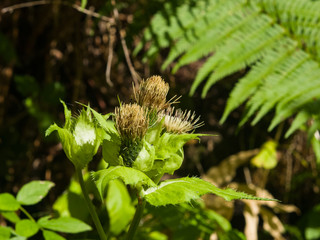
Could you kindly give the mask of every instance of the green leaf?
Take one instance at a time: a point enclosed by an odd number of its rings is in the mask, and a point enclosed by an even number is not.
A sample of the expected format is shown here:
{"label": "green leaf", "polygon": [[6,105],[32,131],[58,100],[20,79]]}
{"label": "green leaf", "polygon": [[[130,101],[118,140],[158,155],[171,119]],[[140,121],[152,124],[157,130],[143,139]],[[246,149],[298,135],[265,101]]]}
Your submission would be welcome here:
{"label": "green leaf", "polygon": [[35,78],[33,76],[27,75],[15,75],[14,77],[14,81],[16,85],[17,89],[24,97],[28,97],[32,96],[34,97],[39,94],[39,85]]}
{"label": "green leaf", "polygon": [[19,202],[23,205],[31,205],[35,204],[39,202],[47,195],[49,191],[54,185],[54,183],[49,181],[33,181],[24,185],[20,190],[17,195],[17,201]]}
{"label": "green leaf", "polygon": [[26,237],[30,237],[34,235],[39,231],[39,227],[38,224],[28,219],[23,219],[16,224],[15,229],[17,234]]}
{"label": "green leaf", "polygon": [[12,211],[3,211],[1,212],[0,213],[1,215],[8,220],[13,223],[18,223],[16,222],[20,221],[20,219],[16,213]]}
{"label": "green leaf", "polygon": [[241,192],[237,192],[232,189],[220,189],[210,183],[198,178],[190,178],[186,177],[184,178],[176,179],[164,181],[160,185],[156,187],[152,187],[144,191],[144,196],[147,201],[152,205],[157,206],[161,206],[171,204],[179,204],[185,202],[189,202],[192,200],[198,199],[201,195],[208,193],[212,193],[224,198],[225,200],[230,201],[234,199],[245,199],[258,200],[275,201],[275,199],[260,198]]}
{"label": "green leaf", "polygon": [[54,232],[46,230],[43,230],[43,235],[45,240],[66,240],[65,238]]}
{"label": "green leaf", "polygon": [[263,145],[259,153],[251,160],[251,164],[252,164],[257,167],[261,167],[267,169],[271,169],[275,167],[276,167],[278,161],[277,160],[277,152],[276,150],[277,144],[275,141],[271,140],[263,144]]}
{"label": "green leaf", "polygon": [[165,132],[160,138],[156,147],[156,158],[159,159],[163,159],[170,158],[172,154],[174,154],[180,150],[187,141],[194,139],[198,139],[199,136],[209,136],[206,134],[186,134],[188,133],[182,134],[174,134]]}
{"label": "green leaf", "polygon": [[113,114],[114,113],[110,113],[103,116],[102,115],[91,108],[90,109],[100,126],[109,134],[118,135],[118,133],[115,127],[115,123],[112,121],[108,120]]}
{"label": "green leaf", "polygon": [[320,143],[319,139],[318,139],[315,137],[313,137],[311,141],[312,146],[316,157],[316,162],[319,167],[320,165]]}
{"label": "green leaf", "polygon": [[113,138],[110,140],[106,140],[108,139],[103,140],[102,146],[102,150],[103,160],[108,163],[112,166],[117,166],[123,164],[119,158],[120,146],[121,143],[119,138]]}
{"label": "green leaf", "polygon": [[92,176],[103,199],[106,193],[108,183],[112,180],[116,179],[120,179],[127,185],[136,186],[139,184],[147,186],[156,186],[156,185],[147,175],[140,171],[132,168],[122,166],[118,166],[114,167],[110,167],[107,169],[102,170],[95,172],[92,173]]}
{"label": "green leaf", "polygon": [[145,141],[143,141],[143,146],[134,162],[132,167],[141,171],[146,172],[151,170],[152,169],[155,157],[155,147],[151,144]]}
{"label": "green leaf", "polygon": [[85,9],[83,8],[85,8],[87,4],[87,0],[81,0],[81,8]]}
{"label": "green leaf", "polygon": [[86,205],[86,204],[84,199],[82,195],[82,191],[80,185],[75,179],[71,179],[71,181],[68,189],[61,195],[60,194],[59,198],[54,202],[52,209],[58,213],[60,217],[73,217],[83,221],[87,219],[88,219],[89,213],[88,209],[82,207]]}
{"label": "green leaf", "polygon": [[15,211],[19,209],[20,207],[20,205],[14,197],[14,196],[8,193],[4,193],[0,194],[0,211]]}
{"label": "green leaf", "polygon": [[9,239],[11,240],[25,240],[28,238],[21,236],[17,236],[15,237]]}
{"label": "green leaf", "polygon": [[92,230],[91,226],[90,226],[83,222],[77,219],[70,217],[62,217],[53,219],[49,219],[50,217],[49,215],[38,220],[38,224],[43,228],[51,230],[56,231],[67,233],[78,233]]}
{"label": "green leaf", "polygon": [[169,158],[164,161],[163,160],[163,164],[160,170],[161,170],[161,174],[167,173],[173,175],[174,171],[180,168],[184,159],[184,153],[183,148],[181,148],[175,153],[170,156],[170,158]]}
{"label": "green leaf", "polygon": [[129,195],[126,187],[120,180],[114,180],[109,182],[108,192],[107,197],[106,203],[108,211],[110,222],[110,230],[113,234],[117,235],[121,233],[126,227],[134,215],[135,209],[131,203],[131,199]]}
{"label": "green leaf", "polygon": [[0,226],[0,239],[3,240],[8,240],[10,238],[11,232],[10,228],[2,226]]}

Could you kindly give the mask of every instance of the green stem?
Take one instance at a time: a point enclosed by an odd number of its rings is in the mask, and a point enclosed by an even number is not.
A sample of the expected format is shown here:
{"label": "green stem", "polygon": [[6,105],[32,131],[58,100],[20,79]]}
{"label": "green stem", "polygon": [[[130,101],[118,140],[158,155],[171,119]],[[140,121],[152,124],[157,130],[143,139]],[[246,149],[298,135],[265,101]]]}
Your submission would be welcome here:
{"label": "green stem", "polygon": [[34,218],[21,206],[20,205],[20,209],[31,221],[36,222]]}
{"label": "green stem", "polygon": [[130,226],[129,230],[127,234],[126,240],[132,240],[137,229],[140,221],[143,215],[143,211],[145,207],[146,203],[146,201],[139,196],[138,199],[138,205],[133,219]]}
{"label": "green stem", "polygon": [[87,206],[92,218],[97,230],[101,240],[107,240],[107,237],[103,229],[100,221],[93,205],[90,199],[89,198],[88,192],[85,186],[85,185],[82,174],[82,170],[78,168],[76,168],[76,170],[78,178],[83,194],[84,198],[86,202]]}

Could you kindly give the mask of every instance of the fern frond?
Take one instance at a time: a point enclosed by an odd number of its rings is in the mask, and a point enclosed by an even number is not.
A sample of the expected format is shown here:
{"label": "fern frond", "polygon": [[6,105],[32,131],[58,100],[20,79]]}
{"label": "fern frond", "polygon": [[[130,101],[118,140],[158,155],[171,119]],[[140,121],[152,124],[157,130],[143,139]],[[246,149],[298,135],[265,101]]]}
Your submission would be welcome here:
{"label": "fern frond", "polygon": [[[273,73],[266,77],[264,81],[263,86],[259,88],[251,99],[249,100],[248,105],[252,110],[250,111],[252,114],[260,109],[258,113],[252,122],[253,125],[257,123],[265,114],[269,112],[282,97],[286,94],[290,94],[289,89],[286,85],[286,82],[294,81],[293,76],[291,78],[289,77],[291,73],[305,62],[309,57],[308,55],[301,51],[297,51],[299,52],[294,52],[286,57],[283,62],[279,63],[279,65],[275,68]],[[275,88],[278,91],[274,91]],[[251,115],[247,117],[251,117]]]}
{"label": "fern frond", "polygon": [[[292,43],[290,40],[286,39],[285,41],[280,42],[276,44],[279,48],[276,50],[273,48],[268,51],[265,55],[263,59],[255,64],[252,68],[250,72],[237,83],[235,87],[232,91],[228,100],[226,108],[220,121],[221,125],[225,121],[227,117],[234,109],[238,107],[254,93],[255,93],[258,88],[264,79],[274,71],[288,56],[295,48],[296,44]],[[258,94],[256,92],[255,96]],[[255,112],[256,108],[253,112]],[[286,47],[291,46],[293,47]],[[255,101],[252,102],[256,103]]]}
{"label": "fern frond", "polygon": [[[270,27],[270,24],[265,26],[261,26],[257,31],[252,34],[248,34],[248,38],[245,38],[245,40],[239,44],[244,44],[240,53],[238,47],[226,57],[228,57],[226,62],[222,62],[216,69],[215,71],[210,77],[203,88],[202,97],[205,97],[210,88],[216,81],[221,79],[226,76],[241,69],[251,65],[254,62],[262,57],[267,50],[273,46],[282,35],[284,31],[280,28]],[[233,50],[231,47],[230,45],[230,49]]]}
{"label": "fern frond", "polygon": [[[162,48],[169,47],[170,51],[163,68],[176,61],[175,65],[172,71],[176,72],[180,67],[205,57],[207,58],[198,72],[189,94],[193,95],[201,83],[205,82],[202,92],[203,98],[216,82],[233,73],[250,66],[248,73],[240,80],[231,93],[225,110],[220,122],[224,122],[230,113],[240,105],[247,101],[245,114],[240,123],[240,126],[253,117],[252,124],[254,125],[263,118],[266,114],[275,109],[275,115],[270,125],[269,130],[287,118],[297,114],[292,127],[287,131],[287,136],[297,129],[309,119],[315,117],[315,113],[305,110],[316,104],[320,98],[320,65],[320,2],[308,0],[207,0],[207,7],[201,1],[191,8],[189,2],[184,3],[166,20],[163,13],[157,14],[145,34],[145,39],[155,44],[146,52],[147,57],[153,55]],[[158,32],[151,36],[148,31],[154,32],[156,28]],[[187,10],[194,14],[186,13]]]}
{"label": "fern frond", "polygon": [[[206,55],[210,52],[214,51],[222,45],[227,39],[232,38],[239,38],[243,35],[243,31],[239,31],[243,26],[247,27],[248,22],[252,23],[254,18],[258,15],[258,10],[252,8],[246,7],[240,10],[234,9],[231,10],[237,12],[231,16],[227,16],[227,19],[219,24],[216,28],[209,29],[206,35],[201,37],[198,41],[195,42],[191,48],[187,50],[185,54],[181,57],[176,65],[173,70],[173,72],[177,71],[180,67],[187,64],[195,61]],[[231,13],[229,11],[228,15]]]}
{"label": "fern frond", "polygon": [[[214,45],[212,41],[214,37],[218,36],[222,39],[226,34],[222,31],[227,32],[229,26],[239,25],[238,18],[235,18],[232,14],[237,12],[243,8],[244,1],[235,1],[227,2],[227,4],[223,1],[219,1],[215,6],[211,12],[207,12],[203,19],[200,19],[198,23],[196,28],[191,28],[187,29],[182,37],[173,45],[169,54],[162,67],[164,69],[183,52],[188,50],[191,46],[192,49],[198,49],[200,45],[202,49],[205,44],[210,46]],[[194,47],[194,43],[198,41],[199,39],[203,39],[207,41],[204,43],[197,43],[198,47]],[[227,28],[223,28],[220,24],[224,24]],[[205,47],[202,52],[209,51]],[[189,62],[193,62],[195,60],[189,60]],[[203,56],[201,53],[199,58]],[[183,65],[188,63],[182,63]],[[208,39],[210,41],[208,44]],[[229,21],[233,21],[232,23]],[[215,27],[218,26],[219,28]]]}

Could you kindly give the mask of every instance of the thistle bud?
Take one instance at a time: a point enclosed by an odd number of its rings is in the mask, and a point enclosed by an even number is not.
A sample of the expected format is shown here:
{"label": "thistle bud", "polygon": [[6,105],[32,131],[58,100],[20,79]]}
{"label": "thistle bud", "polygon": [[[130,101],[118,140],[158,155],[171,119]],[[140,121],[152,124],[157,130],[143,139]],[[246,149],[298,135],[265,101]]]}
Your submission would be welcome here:
{"label": "thistle bud", "polygon": [[156,110],[158,111],[166,108],[167,106],[166,97],[168,93],[169,89],[169,85],[159,76],[152,76],[145,81],[143,80],[140,84],[140,86],[138,90],[134,92],[136,102],[141,106],[147,107],[147,108]]}
{"label": "thistle bud", "polygon": [[115,115],[116,127],[119,133],[121,139],[120,154],[122,156],[124,164],[131,167],[133,163],[136,159],[143,146],[142,139],[145,135],[148,129],[148,123],[147,114],[146,110],[142,107],[136,104],[125,104],[115,109]]}
{"label": "thistle bud", "polygon": [[102,129],[97,126],[93,120],[91,114],[89,106],[87,110],[88,111],[82,110],[77,118],[71,118],[71,111],[66,108],[65,102],[61,101],[64,107],[65,117],[66,121],[65,126],[61,128],[55,124],[51,125],[46,132],[46,136],[50,135],[53,131],[57,131],[63,147],[65,153],[70,161],[74,164],[76,168],[83,168],[91,161],[93,157],[96,153],[100,145],[102,138]]}

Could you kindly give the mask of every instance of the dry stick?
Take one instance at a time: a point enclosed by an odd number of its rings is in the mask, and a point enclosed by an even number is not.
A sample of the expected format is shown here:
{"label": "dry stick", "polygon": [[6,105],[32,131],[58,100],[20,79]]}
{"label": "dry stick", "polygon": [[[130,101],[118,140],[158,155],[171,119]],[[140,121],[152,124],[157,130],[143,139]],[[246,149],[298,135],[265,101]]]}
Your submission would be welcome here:
{"label": "dry stick", "polygon": [[113,11],[118,29],[120,37],[121,43],[124,53],[126,61],[130,71],[130,73],[136,86],[140,86],[139,85],[137,77],[138,75],[135,70],[131,61],[130,56],[126,43],[124,36],[125,34],[125,30],[121,29],[121,23],[119,19],[119,13],[116,7],[115,6],[115,0],[111,1],[111,2],[114,7]]}
{"label": "dry stick", "polygon": [[85,9],[75,4],[71,4],[67,2],[59,1],[46,0],[43,0],[39,1],[32,1],[24,3],[12,5],[13,6],[4,7],[6,8],[1,9],[1,13],[4,14],[9,12],[13,12],[13,11],[18,9],[25,8],[42,5],[53,4],[57,3],[63,5],[71,7],[76,10],[89,16],[90,16],[101,19],[103,21],[108,22],[112,24],[116,23],[115,22],[113,18],[111,18],[101,15],[98,13],[91,10]]}
{"label": "dry stick", "polygon": [[111,72],[111,68],[113,56],[113,48],[115,40],[115,34],[116,30],[114,28],[110,27],[109,32],[109,36],[108,53],[108,57],[106,71],[106,81],[109,86],[113,87],[113,82],[111,80],[110,76]]}

